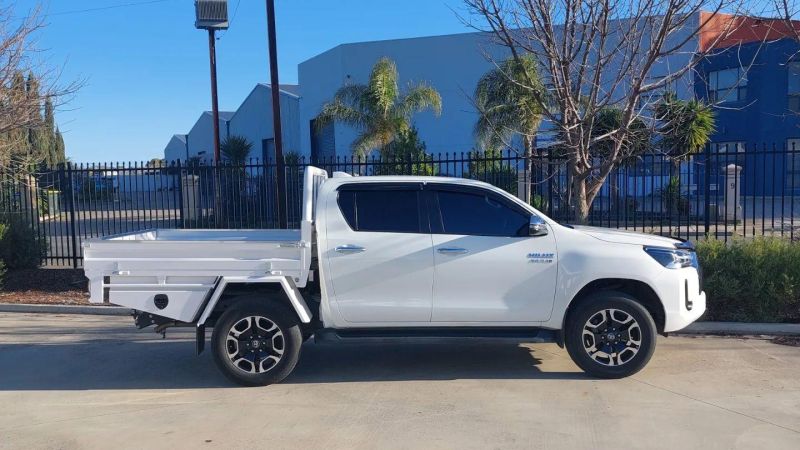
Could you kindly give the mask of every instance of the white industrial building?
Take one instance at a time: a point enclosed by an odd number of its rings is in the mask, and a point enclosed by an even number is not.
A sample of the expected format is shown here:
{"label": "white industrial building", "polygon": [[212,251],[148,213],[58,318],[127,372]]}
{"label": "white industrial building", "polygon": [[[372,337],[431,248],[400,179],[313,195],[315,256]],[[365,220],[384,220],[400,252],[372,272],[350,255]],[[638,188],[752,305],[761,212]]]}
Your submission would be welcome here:
{"label": "white industrial building", "polygon": [[[346,84],[365,83],[375,62],[384,56],[396,61],[401,89],[410,82],[424,82],[433,87],[442,95],[442,115],[436,118],[431,111],[415,115],[413,121],[430,154],[467,152],[475,148],[473,129],[478,116],[471,99],[479,77],[495,67],[495,62],[508,58],[508,49],[494,43],[491,35],[483,33],[459,34],[344,44],[335,47],[301,63],[298,68],[299,86],[281,86],[281,110],[283,129],[284,153],[296,152],[310,159],[351,156],[350,146],[358,131],[338,122],[318,133],[312,123],[324,103],[332,99],[337,89]],[[235,112],[227,114],[221,127],[223,139],[226,133],[244,135],[253,145],[252,157],[257,158],[273,154],[269,148],[273,141],[270,90],[269,85],[259,84]],[[169,160],[204,151],[211,156],[211,133],[205,131],[212,121],[203,114],[189,135],[174,135],[164,154]],[[697,39],[684,44],[687,50],[664,59],[652,71],[652,78],[662,77],[688,64],[697,46]],[[694,95],[691,70],[671,88],[684,98]],[[540,145],[545,143],[547,132],[539,138]],[[183,141],[184,153],[179,152]]]}
{"label": "white industrial building", "polygon": [[[220,138],[222,142],[231,135],[239,135],[245,137],[253,146],[250,157],[255,159],[274,158],[274,138],[271,97],[271,87],[267,84],[257,84],[236,111],[219,111]],[[174,134],[163,151],[166,162],[186,161],[196,159],[207,163],[213,161],[213,117],[211,111],[204,111],[187,134]],[[281,85],[280,94],[282,133],[284,153],[293,152],[300,153],[297,120],[299,112],[298,85]]]}
{"label": "white industrial building", "polygon": [[333,132],[322,138],[312,139],[314,129],[310,124],[319,113],[323,104],[331,99],[338,88],[346,84],[366,83],[373,65],[384,55],[395,61],[400,77],[399,84],[402,88],[412,82],[424,82],[437,90],[442,98],[442,114],[437,118],[431,111],[415,115],[413,120],[430,153],[465,152],[474,147],[473,128],[478,116],[470,99],[479,78],[494,67],[488,56],[497,60],[505,59],[504,49],[492,44],[490,36],[480,33],[464,34],[343,44],[299,64],[298,77],[301,88],[300,123],[301,147],[306,154],[325,157],[351,155],[350,146],[357,135],[356,130],[342,124],[334,124]]}
{"label": "white industrial building", "polygon": [[[197,158],[204,161],[208,161],[213,160],[213,116],[211,111],[205,111],[200,116],[190,130],[188,134],[179,134],[173,135],[164,151],[165,159],[170,162],[179,160],[183,162]],[[230,119],[235,113],[230,111],[219,111],[220,135],[222,140],[226,137]]]}
{"label": "white industrial building", "polygon": [[[221,136],[237,135],[245,137],[253,146],[250,157],[260,159],[274,159],[274,137],[271,92],[271,86],[267,84],[258,84],[250,93],[235,112],[230,119],[227,133]],[[298,131],[299,98],[297,85],[281,85],[279,92],[283,149],[284,154],[295,153],[300,153],[300,147]]]}

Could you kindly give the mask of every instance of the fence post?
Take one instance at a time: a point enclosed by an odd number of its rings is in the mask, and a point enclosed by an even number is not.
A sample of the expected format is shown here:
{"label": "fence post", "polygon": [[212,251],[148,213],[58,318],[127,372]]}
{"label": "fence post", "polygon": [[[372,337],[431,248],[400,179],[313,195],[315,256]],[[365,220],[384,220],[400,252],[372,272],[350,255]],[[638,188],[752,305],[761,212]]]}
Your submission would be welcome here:
{"label": "fence post", "polygon": [[[179,218],[178,218],[181,228],[185,228],[184,205],[183,200],[184,190],[183,181],[184,177],[180,159],[178,159],[175,164],[176,168],[177,177],[178,202]],[[189,163],[187,159],[187,166]]]}
{"label": "fence post", "polygon": [[69,207],[69,223],[71,239],[71,247],[72,251],[73,267],[77,270],[79,257],[75,213],[75,194],[73,172],[72,167],[72,163],[67,162],[62,170],[66,170],[68,203]]}
{"label": "fence post", "polygon": [[705,168],[704,205],[704,234],[707,236],[710,231],[710,203],[711,167],[711,144],[706,144],[705,149]]}

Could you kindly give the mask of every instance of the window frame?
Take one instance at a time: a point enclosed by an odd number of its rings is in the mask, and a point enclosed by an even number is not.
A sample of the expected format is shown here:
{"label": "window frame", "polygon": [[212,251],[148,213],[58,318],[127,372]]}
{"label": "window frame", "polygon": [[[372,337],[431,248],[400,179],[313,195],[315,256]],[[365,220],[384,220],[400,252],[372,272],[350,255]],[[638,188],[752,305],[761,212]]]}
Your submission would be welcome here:
{"label": "window frame", "polygon": [[[427,200],[424,195],[423,188],[423,184],[419,182],[370,182],[366,183],[360,182],[353,182],[340,185],[337,189],[337,197],[336,201],[339,212],[350,230],[357,233],[387,233],[410,234],[430,234],[430,224],[428,210]],[[342,192],[379,191],[392,191],[390,190],[417,191],[418,227],[418,231],[388,231],[362,230],[356,229],[359,223],[352,224],[342,209],[340,200]],[[358,203],[356,199],[353,206],[357,217]]]}
{"label": "window frame", "polygon": [[785,165],[785,188],[796,191],[800,189],[800,145],[796,145],[792,148],[791,142],[796,140],[800,144],[800,138],[793,138],[791,137],[786,139],[786,159],[784,163]]}
{"label": "window frame", "polygon": [[[711,103],[730,103],[747,101],[749,81],[747,71],[740,67],[726,67],[708,71],[707,89],[708,99]],[[736,82],[731,86],[720,89],[719,86],[712,88],[712,81],[716,75],[717,85],[718,85],[719,72],[736,71]],[[728,93],[732,93],[735,89],[735,98],[729,98]],[[720,93],[724,93],[726,98],[718,99]]]}
{"label": "window frame", "polygon": [[714,142],[709,144],[712,150],[712,153],[717,155],[726,154],[735,154],[744,153],[746,150],[746,142],[733,140],[734,141],[730,141]]}
{"label": "window frame", "polygon": [[[792,77],[792,66],[796,66],[795,76],[800,80],[800,60],[791,60],[786,64],[787,70],[786,92],[787,98],[787,109],[792,112],[796,113],[800,113],[800,85],[795,92],[790,90],[790,81]],[[795,104],[793,109],[793,103]]]}
{"label": "window frame", "polygon": [[[450,235],[454,233],[445,233],[442,213],[439,201],[438,192],[454,192],[471,194],[486,195],[492,200],[526,217],[530,220],[534,213],[524,208],[502,195],[487,189],[478,187],[452,184],[436,183],[425,185],[427,201],[430,205],[429,210],[429,222],[431,234]],[[514,235],[482,234],[465,234],[465,236],[495,237],[518,238],[530,238],[530,235]]]}

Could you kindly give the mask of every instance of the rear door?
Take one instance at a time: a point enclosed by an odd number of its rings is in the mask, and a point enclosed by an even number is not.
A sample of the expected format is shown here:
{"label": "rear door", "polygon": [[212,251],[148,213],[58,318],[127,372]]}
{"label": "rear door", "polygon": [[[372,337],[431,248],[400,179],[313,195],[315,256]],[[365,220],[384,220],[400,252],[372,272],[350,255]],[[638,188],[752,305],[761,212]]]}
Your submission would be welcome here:
{"label": "rear door", "polygon": [[557,277],[557,259],[556,244],[552,234],[534,237],[527,236],[531,213],[507,198],[486,189],[453,185],[427,185],[432,206],[430,218],[435,260],[434,291],[432,322],[468,322],[485,323],[546,321],[551,315]]}
{"label": "rear door", "polygon": [[434,255],[421,183],[353,183],[343,185],[338,189],[337,208],[327,210],[339,212],[327,218],[327,259],[335,303],[346,321],[363,324],[370,323],[407,322],[428,323],[431,317]]}

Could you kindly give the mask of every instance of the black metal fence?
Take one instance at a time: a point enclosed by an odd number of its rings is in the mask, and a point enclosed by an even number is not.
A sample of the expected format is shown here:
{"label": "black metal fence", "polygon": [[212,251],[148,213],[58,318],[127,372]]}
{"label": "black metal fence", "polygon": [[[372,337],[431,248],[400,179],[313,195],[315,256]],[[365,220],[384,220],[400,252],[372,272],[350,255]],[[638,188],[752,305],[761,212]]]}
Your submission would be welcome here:
{"label": "black metal fence", "polygon": [[[252,160],[243,164],[187,165],[177,162],[160,168],[141,163],[69,164],[54,168],[39,168],[26,175],[0,167],[0,220],[12,216],[21,216],[47,245],[46,265],[81,266],[80,250],[83,239],[155,228],[277,228],[275,162]],[[760,145],[715,145],[679,164],[662,154],[645,154],[613,170],[595,199],[586,222],[591,225],[681,237],[689,239],[747,237],[767,235],[796,239],[800,234],[800,149]],[[465,153],[437,155],[420,159],[336,158],[313,164],[331,172],[339,171],[355,175],[432,175],[470,178],[488,182],[524,199],[551,217],[563,223],[578,223],[567,161],[541,151],[528,163],[516,153],[506,152],[492,156]],[[307,162],[300,160],[286,165],[288,226],[297,228],[301,215],[302,175]]]}

